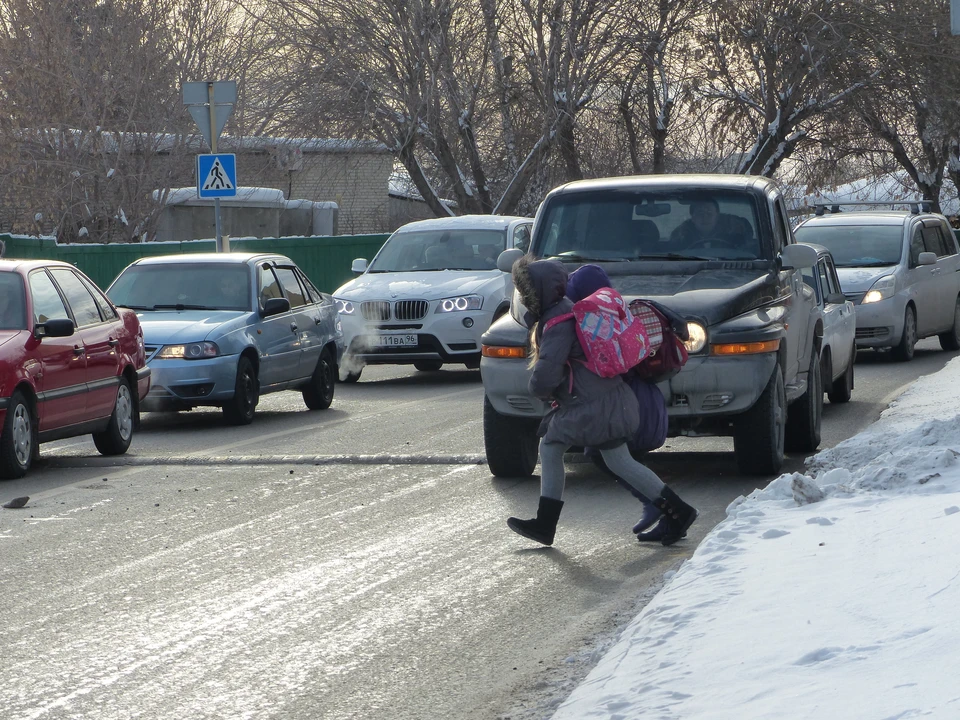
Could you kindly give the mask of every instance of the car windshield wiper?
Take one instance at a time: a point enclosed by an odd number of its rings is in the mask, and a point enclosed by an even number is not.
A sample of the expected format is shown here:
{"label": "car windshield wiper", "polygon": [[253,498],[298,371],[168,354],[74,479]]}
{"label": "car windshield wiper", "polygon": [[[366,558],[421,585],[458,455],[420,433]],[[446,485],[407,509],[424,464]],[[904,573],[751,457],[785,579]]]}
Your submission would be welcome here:
{"label": "car windshield wiper", "polygon": [[119,307],[136,310],[149,311],[155,309],[151,306],[133,305],[124,304],[120,303],[115,303],[117,307]]}
{"label": "car windshield wiper", "polygon": [[625,258],[604,258],[594,257],[573,253],[563,253],[565,254],[547,256],[547,259],[557,259],[562,261],[581,262],[624,262],[629,261]]}
{"label": "car windshield wiper", "polygon": [[167,309],[182,310],[216,310],[219,308],[204,305],[182,304],[156,304],[150,309],[157,310]]}
{"label": "car windshield wiper", "polygon": [[640,260],[664,259],[671,260],[687,260],[702,261],[717,260],[717,258],[710,258],[692,255],[688,255],[676,253],[664,253],[666,254],[643,255],[638,258]]}

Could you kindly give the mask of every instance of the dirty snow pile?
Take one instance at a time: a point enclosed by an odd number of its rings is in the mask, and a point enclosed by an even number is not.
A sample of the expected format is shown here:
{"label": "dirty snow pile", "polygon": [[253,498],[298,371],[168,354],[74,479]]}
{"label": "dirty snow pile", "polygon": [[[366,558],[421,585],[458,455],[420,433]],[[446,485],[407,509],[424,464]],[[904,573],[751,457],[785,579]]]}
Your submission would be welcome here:
{"label": "dirty snow pile", "polygon": [[937,374],[921,378],[866,431],[809,459],[806,474],[785,475],[729,505],[726,518],[707,537],[554,715],[555,720],[611,719],[748,720],[960,718],[960,362],[957,357]]}

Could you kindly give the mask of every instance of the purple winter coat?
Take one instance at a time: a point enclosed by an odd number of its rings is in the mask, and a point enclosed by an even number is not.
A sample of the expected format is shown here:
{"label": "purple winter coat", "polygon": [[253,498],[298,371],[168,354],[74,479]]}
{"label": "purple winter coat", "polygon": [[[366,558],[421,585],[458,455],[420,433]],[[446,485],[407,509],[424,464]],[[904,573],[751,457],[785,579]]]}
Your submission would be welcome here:
{"label": "purple winter coat", "polygon": [[546,441],[562,443],[569,446],[613,447],[633,438],[639,425],[639,409],[636,397],[620,378],[603,378],[589,371],[582,362],[585,357],[577,335],[573,319],[559,323],[545,333],[542,328],[552,318],[571,312],[573,302],[565,296],[567,276],[566,270],[560,262],[552,260],[533,261],[526,256],[515,264],[513,272],[514,283],[528,311],[527,325],[537,322],[535,337],[538,353],[529,382],[529,391],[538,398],[556,401],[557,407],[544,417],[538,434]]}

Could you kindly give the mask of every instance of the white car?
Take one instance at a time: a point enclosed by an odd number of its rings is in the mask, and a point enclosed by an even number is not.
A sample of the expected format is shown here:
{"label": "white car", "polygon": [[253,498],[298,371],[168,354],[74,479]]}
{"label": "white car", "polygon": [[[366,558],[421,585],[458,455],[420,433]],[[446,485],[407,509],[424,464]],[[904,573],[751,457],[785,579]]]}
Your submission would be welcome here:
{"label": "white car", "polygon": [[497,258],[503,250],[514,247],[527,251],[533,219],[508,216],[472,215],[419,221],[404,225],[391,235],[368,266],[365,258],[354,259],[352,271],[361,275],[343,285],[334,292],[347,347],[341,366],[341,380],[356,383],[364,366],[375,364],[412,364],[420,371],[436,371],[445,363],[462,363],[471,368],[479,367],[481,355],[481,336],[493,322],[508,311],[512,288],[510,275],[497,269]]}

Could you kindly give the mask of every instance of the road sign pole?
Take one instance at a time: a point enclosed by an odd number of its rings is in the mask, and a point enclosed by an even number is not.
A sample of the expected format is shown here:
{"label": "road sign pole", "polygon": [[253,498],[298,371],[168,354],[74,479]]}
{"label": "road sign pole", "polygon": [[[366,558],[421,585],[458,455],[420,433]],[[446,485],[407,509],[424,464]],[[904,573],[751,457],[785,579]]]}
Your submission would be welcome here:
{"label": "road sign pole", "polygon": [[[213,83],[208,83],[208,97],[210,110],[211,148],[212,154],[217,154],[217,142],[218,134],[216,124],[216,119],[214,89]],[[215,219],[216,245],[216,253],[224,252],[222,236],[220,200],[218,196],[214,201]]]}

